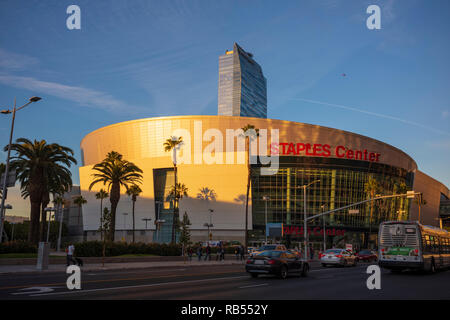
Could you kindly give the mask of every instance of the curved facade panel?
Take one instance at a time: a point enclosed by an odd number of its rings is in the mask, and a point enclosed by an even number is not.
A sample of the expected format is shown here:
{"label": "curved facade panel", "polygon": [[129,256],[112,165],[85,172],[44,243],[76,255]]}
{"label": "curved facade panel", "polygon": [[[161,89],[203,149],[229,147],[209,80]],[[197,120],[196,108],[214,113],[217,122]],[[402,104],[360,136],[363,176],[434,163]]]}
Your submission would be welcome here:
{"label": "curved facade panel", "polygon": [[[207,224],[212,224],[212,240],[243,240],[245,221],[245,200],[248,173],[244,140],[237,130],[250,124],[259,129],[259,144],[267,138],[267,146],[259,146],[260,153],[272,155],[269,165],[261,165],[261,161],[252,161],[252,186],[249,218],[250,240],[254,242],[262,241],[264,237],[266,214],[268,223],[283,223],[286,233],[281,241],[299,241],[301,235],[295,230],[303,222],[304,204],[302,186],[318,178],[321,182],[308,188],[306,206],[307,214],[317,214],[323,210],[337,208],[370,198],[367,186],[369,179],[375,179],[378,185],[377,194],[393,194],[412,187],[417,166],[414,160],[399,149],[371,138],[340,130],[308,124],[269,119],[223,116],[179,116],[136,120],[116,124],[99,129],[85,136],[81,143],[83,166],[80,170],[80,181],[83,196],[88,197],[88,204],[83,208],[85,230],[98,230],[99,210],[94,195],[102,186],[90,192],[86,189],[92,180],[92,166],[102,161],[108,152],[117,151],[144,171],[143,192],[136,204],[136,229],[153,241],[168,241],[173,216],[171,204],[167,199],[168,188],[174,184],[171,153],[164,151],[163,143],[172,136],[182,136],[184,144],[178,153],[178,180],[186,185],[189,197],[181,199],[180,214],[187,213],[192,223],[191,228],[194,241],[207,240],[208,236]],[[311,240],[320,242],[324,222],[329,242],[344,241],[366,246],[371,232],[374,238],[379,222],[388,219],[409,219],[410,201],[398,199],[374,205],[368,204],[331,215],[325,219],[311,222]],[[131,200],[122,195],[116,217],[116,229],[129,231],[131,227]],[[197,196],[202,188],[213,189],[217,196],[215,201],[198,200]],[[166,220],[157,234],[153,222],[146,226],[151,235],[145,231],[145,219],[157,219]],[[270,174],[262,173],[262,168],[268,166]],[[265,195],[270,198],[267,202],[261,199]]]}

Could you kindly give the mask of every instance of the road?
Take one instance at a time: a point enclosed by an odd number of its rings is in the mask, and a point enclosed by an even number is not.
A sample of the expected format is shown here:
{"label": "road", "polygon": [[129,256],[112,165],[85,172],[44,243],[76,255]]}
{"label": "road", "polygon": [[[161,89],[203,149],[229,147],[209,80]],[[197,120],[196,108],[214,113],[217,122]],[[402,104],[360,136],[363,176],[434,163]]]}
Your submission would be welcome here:
{"label": "road", "polygon": [[56,273],[0,275],[0,300],[21,299],[111,299],[195,300],[199,299],[204,300],[253,300],[344,299],[450,299],[450,271],[444,271],[431,275],[408,272],[400,274],[393,274],[382,269],[380,290],[369,290],[365,284],[369,276],[366,272],[368,264],[360,264],[356,267],[338,268],[339,267],[325,268],[314,264],[307,278],[292,276],[285,280],[270,276],[261,276],[255,279],[246,274],[243,265],[230,265],[208,266],[206,262],[204,266],[169,267],[169,268],[82,272],[81,277],[81,290],[68,290],[66,286],[67,274]]}

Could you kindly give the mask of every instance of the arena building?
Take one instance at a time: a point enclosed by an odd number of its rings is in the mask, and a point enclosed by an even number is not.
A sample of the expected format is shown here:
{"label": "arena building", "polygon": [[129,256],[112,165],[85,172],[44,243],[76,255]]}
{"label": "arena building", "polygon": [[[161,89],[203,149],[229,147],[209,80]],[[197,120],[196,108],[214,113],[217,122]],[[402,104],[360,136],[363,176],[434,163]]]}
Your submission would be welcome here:
{"label": "arena building", "polygon": [[[88,188],[92,180],[92,167],[103,160],[109,151],[116,151],[143,170],[142,194],[138,197],[135,210],[135,241],[156,242],[170,242],[173,219],[173,205],[168,193],[174,184],[172,153],[164,150],[164,142],[173,136],[182,137],[184,143],[177,152],[178,181],[188,187],[188,197],[181,198],[180,217],[186,212],[190,220],[191,241],[222,240],[244,241],[245,210],[248,170],[245,140],[240,129],[249,124],[259,129],[259,137],[251,142],[251,185],[248,220],[249,232],[249,244],[258,244],[265,240],[266,223],[283,223],[283,235],[269,241],[282,241],[294,246],[301,241],[305,201],[302,186],[320,180],[306,188],[306,211],[309,216],[368,199],[377,194],[384,195],[405,193],[407,189],[422,192],[426,203],[419,205],[415,199],[399,198],[367,203],[309,221],[309,240],[319,248],[325,231],[328,246],[350,243],[359,248],[375,245],[379,222],[387,220],[417,220],[420,212],[421,223],[439,226],[441,203],[448,203],[449,191],[446,186],[418,170],[416,162],[404,152],[388,144],[354,133],[316,125],[280,120],[219,115],[215,116],[179,116],[141,119],[119,123],[101,128],[85,136],[81,143],[82,163],[80,170],[81,194],[89,201],[83,207],[83,219],[85,240],[99,239],[100,203],[94,196],[103,185],[97,184],[90,192]],[[116,239],[131,240],[132,231],[131,201],[123,188],[116,216]],[[201,194],[204,189],[215,191],[215,199],[204,200]],[[369,188],[369,181],[376,181],[377,188]]]}

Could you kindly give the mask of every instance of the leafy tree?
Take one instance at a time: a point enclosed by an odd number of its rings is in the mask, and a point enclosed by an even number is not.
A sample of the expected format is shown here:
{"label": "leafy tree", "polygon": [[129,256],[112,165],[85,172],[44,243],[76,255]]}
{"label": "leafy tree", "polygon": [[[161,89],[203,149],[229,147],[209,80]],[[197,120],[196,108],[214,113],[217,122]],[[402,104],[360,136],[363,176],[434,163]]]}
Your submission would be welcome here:
{"label": "leafy tree", "polygon": [[[73,164],[77,164],[76,160],[73,156],[73,151],[69,148],[55,143],[49,144],[44,140],[36,141],[38,140],[31,141],[25,138],[18,138],[15,143],[11,145],[11,151],[15,152],[15,155],[11,157],[11,169],[16,170],[18,179],[21,184],[22,195],[24,198],[29,197],[31,206],[30,215],[30,220],[29,241],[36,244],[39,240],[39,235],[40,231],[39,224],[39,218],[41,211],[41,205],[47,201],[47,194],[52,191],[57,190],[66,190],[72,185],[71,174],[69,167]],[[8,147],[4,147],[6,152]]]}
{"label": "leafy tree", "polygon": [[188,189],[185,185],[185,184],[178,183],[176,184],[177,188],[173,186],[170,191],[168,197],[168,201],[173,201],[174,213],[172,227],[172,243],[175,243],[175,234],[177,230],[178,232],[179,226],[179,214],[178,216],[179,208],[179,203],[181,199],[185,196],[187,197],[188,195]]}
{"label": "leafy tree", "polygon": [[[96,197],[96,199],[100,199],[100,226],[102,225],[103,207],[103,199],[106,199],[109,195],[110,194],[103,189],[99,189],[101,190],[95,195]],[[103,233],[101,233],[101,240],[103,240]]]}
{"label": "leafy tree", "polygon": [[185,212],[183,216],[183,218],[180,225],[181,225],[181,229],[180,242],[183,246],[183,256],[187,247],[188,248],[192,243],[191,240],[190,230],[189,225],[190,227],[191,223],[187,214],[187,212]]}
{"label": "leafy tree", "polygon": [[132,226],[133,230],[132,241],[134,244],[135,240],[135,203],[137,199],[137,198],[142,191],[140,187],[136,185],[132,185],[127,191],[126,194],[132,197]]}
{"label": "leafy tree", "polygon": [[104,267],[104,260],[106,253],[106,241],[107,235],[111,233],[112,223],[112,217],[111,212],[106,206],[103,211],[103,214],[101,219],[102,223],[100,226],[99,231],[101,232],[103,241],[102,242],[102,264]]}
{"label": "leafy tree", "polygon": [[125,187],[127,191],[130,185],[140,184],[142,181],[142,175],[143,171],[133,163],[123,159],[122,155],[114,151],[107,153],[107,157],[102,162],[95,165],[92,170],[96,172],[91,175],[94,177],[94,181],[89,185],[89,190],[91,190],[93,186],[100,182],[107,186],[107,190],[110,192],[111,212],[111,228],[109,229],[108,238],[109,241],[114,241],[115,231],[116,211],[118,203],[120,199],[120,190],[121,186]]}

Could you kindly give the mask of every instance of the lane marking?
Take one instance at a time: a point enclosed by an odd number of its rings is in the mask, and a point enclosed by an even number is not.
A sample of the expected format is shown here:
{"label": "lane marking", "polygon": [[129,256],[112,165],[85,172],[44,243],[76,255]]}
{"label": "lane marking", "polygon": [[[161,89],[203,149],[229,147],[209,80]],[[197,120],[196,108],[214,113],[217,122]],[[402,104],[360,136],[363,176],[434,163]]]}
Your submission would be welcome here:
{"label": "lane marking", "polygon": [[269,284],[267,283],[262,283],[264,284],[252,285],[247,286],[239,287],[239,289],[250,288],[263,286],[267,286]]}
{"label": "lane marking", "polygon": [[[175,275],[171,274],[167,275],[159,275],[151,277],[143,277],[127,278],[111,279],[89,280],[82,281],[82,283],[92,283],[111,282],[141,280],[147,280],[165,278],[171,278],[185,276],[198,276],[215,275],[224,274],[237,273],[237,271],[229,271],[231,272],[223,272],[201,273],[181,274]],[[1,287],[0,286],[0,290],[14,289],[21,288],[25,288],[30,287],[30,284],[25,285]],[[36,284],[31,284],[33,286],[40,286],[42,287],[47,286],[51,286],[66,285],[65,281],[60,283]],[[108,274],[98,274],[104,276],[108,276]]]}
{"label": "lane marking", "polygon": [[233,279],[248,278],[248,274],[244,276],[230,277],[215,278],[209,279],[191,280],[183,281],[169,282],[153,284],[143,285],[127,286],[107,288],[103,288],[84,290],[80,290],[61,292],[47,293],[32,295],[29,296],[39,296],[60,295],[78,293],[86,293],[102,291],[117,290],[124,289],[139,288],[152,287],[168,285],[184,284],[193,283],[212,281]]}

